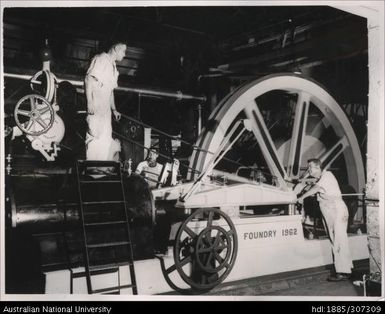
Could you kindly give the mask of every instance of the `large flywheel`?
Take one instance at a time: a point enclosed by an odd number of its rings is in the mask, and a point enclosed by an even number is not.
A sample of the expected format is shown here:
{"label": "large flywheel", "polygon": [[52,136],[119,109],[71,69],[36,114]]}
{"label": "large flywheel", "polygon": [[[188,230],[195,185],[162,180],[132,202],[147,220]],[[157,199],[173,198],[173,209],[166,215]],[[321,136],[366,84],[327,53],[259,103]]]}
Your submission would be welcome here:
{"label": "large flywheel", "polygon": [[[252,125],[252,131],[250,135],[259,146],[259,153],[263,155],[265,166],[275,179],[273,184],[285,189],[289,188],[288,182],[299,178],[306,168],[307,158],[320,158],[324,167],[335,169],[342,172],[346,184],[354,188],[356,192],[362,192],[365,185],[365,175],[362,157],[357,139],[348,119],[342,109],[329,93],[320,84],[296,74],[275,74],[253,81],[242,86],[222,101],[212,113],[206,127],[202,132],[196,144],[201,150],[195,150],[190,160],[190,167],[202,171],[210,160],[212,152],[216,152],[222,140],[238,119],[249,119]],[[242,159],[239,155],[238,162]]]}

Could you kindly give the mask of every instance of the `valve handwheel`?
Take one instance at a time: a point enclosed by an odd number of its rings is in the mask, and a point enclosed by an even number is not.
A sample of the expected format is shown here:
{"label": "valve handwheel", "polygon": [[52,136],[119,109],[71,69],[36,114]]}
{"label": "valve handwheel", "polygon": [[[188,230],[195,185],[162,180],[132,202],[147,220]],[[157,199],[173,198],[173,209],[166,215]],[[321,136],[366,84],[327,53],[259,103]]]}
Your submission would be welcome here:
{"label": "valve handwheel", "polygon": [[55,87],[56,82],[56,78],[54,74],[48,70],[41,70],[36,73],[31,79],[30,86],[33,92],[35,92],[42,95],[50,102],[52,102],[54,98],[55,94],[56,86]]}
{"label": "valve handwheel", "polygon": [[54,122],[55,117],[55,113],[53,108],[51,104],[43,97],[39,95],[34,94],[30,94],[25,96],[19,100],[15,107],[14,114],[15,121],[18,127],[25,133],[33,136],[37,136],[46,133],[52,126]]}

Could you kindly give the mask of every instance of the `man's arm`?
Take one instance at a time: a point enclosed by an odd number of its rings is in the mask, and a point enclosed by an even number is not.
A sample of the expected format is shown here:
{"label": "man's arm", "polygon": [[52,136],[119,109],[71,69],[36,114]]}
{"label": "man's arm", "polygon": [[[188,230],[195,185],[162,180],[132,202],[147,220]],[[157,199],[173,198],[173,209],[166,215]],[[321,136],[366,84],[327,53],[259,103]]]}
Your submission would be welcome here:
{"label": "man's arm", "polygon": [[135,173],[140,175],[142,173],[144,164],[142,163],[144,162],[140,162],[137,167],[135,171]]}
{"label": "man's arm", "polygon": [[302,203],[305,198],[309,196],[311,196],[317,193],[321,190],[321,187],[317,184],[314,185],[306,192],[298,198],[298,202]]}
{"label": "man's arm", "polygon": [[114,97],[114,94],[112,90],[110,97],[110,105],[116,121],[119,121],[121,117],[121,115],[116,109]]}
{"label": "man's arm", "polygon": [[93,91],[97,88],[99,88],[98,82],[91,76],[89,75],[87,75],[85,79],[85,91],[87,102],[87,106],[88,114],[92,114],[91,115],[95,113],[95,108],[94,104]]}
{"label": "man's arm", "polygon": [[95,100],[93,96],[95,91],[101,88],[103,84],[97,79],[97,74],[103,66],[103,59],[100,55],[96,55],[92,59],[85,78],[85,94],[86,94],[88,114],[92,114],[91,115],[95,113]]}

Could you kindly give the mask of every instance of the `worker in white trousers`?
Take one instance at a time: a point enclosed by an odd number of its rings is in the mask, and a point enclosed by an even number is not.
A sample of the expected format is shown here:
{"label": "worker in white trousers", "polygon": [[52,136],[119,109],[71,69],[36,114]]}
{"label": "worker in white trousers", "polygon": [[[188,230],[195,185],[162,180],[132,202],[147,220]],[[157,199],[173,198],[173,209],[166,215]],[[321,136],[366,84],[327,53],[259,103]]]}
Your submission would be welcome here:
{"label": "worker in white trousers", "polygon": [[349,280],[353,266],[349,246],[347,231],[349,213],[346,205],[342,199],[342,195],[337,181],[332,172],[321,169],[321,161],[318,159],[311,159],[307,161],[309,165],[308,171],[310,176],[317,179],[316,183],[306,192],[298,198],[298,202],[302,203],[305,198],[312,195],[317,194],[317,199],[328,230],[330,240],[332,244],[332,249],[334,260],[335,274],[329,276],[327,281],[339,282],[337,281]]}
{"label": "worker in white trousers", "polygon": [[113,160],[116,153],[120,151],[120,141],[112,139],[111,110],[117,122],[121,118],[121,114],[116,109],[113,91],[117,86],[118,76],[119,74],[116,67],[116,61],[122,61],[126,52],[126,44],[119,43],[112,46],[108,53],[102,53],[95,56],[92,60],[85,79],[85,90],[87,101],[87,114],[88,130],[86,138],[86,160]]}

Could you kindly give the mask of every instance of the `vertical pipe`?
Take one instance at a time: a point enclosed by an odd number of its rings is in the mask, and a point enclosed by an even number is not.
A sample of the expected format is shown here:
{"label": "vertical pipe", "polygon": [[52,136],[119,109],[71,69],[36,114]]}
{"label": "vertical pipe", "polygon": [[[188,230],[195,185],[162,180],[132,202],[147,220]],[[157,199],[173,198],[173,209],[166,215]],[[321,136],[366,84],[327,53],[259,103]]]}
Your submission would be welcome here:
{"label": "vertical pipe", "polygon": [[202,107],[201,103],[198,103],[197,107],[198,111],[198,136],[200,135],[202,127]]}

